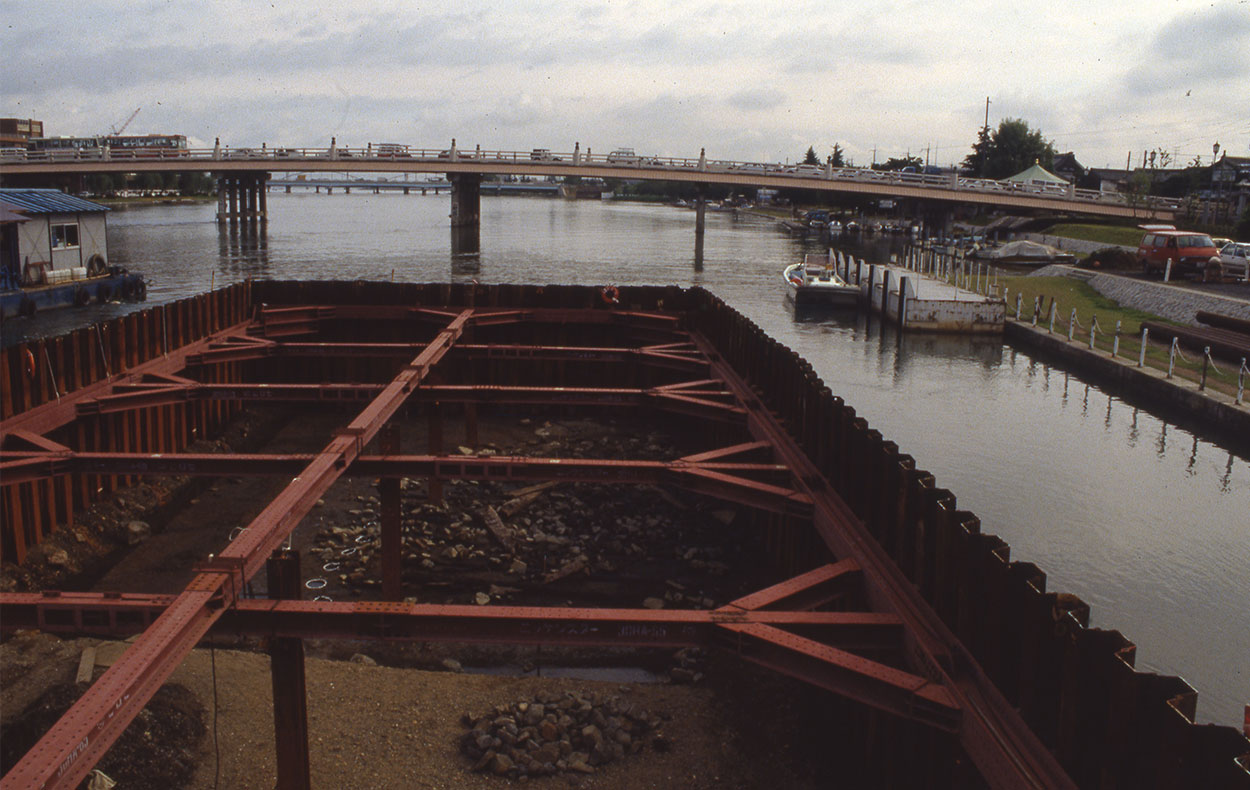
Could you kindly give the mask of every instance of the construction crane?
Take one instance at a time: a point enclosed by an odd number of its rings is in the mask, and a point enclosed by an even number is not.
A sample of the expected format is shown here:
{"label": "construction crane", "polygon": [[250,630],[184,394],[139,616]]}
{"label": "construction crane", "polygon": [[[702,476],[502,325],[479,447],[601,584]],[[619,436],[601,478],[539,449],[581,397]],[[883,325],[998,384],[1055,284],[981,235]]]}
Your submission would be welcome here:
{"label": "construction crane", "polygon": [[135,109],[120,127],[112,127],[111,135],[119,135],[123,133],[140,111],[141,107]]}

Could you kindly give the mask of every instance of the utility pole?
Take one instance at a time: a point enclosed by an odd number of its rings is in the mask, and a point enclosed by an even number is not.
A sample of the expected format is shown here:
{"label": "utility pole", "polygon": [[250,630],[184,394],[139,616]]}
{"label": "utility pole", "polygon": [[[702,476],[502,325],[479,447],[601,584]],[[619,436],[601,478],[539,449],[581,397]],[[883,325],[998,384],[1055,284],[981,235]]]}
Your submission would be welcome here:
{"label": "utility pole", "polygon": [[990,97],[987,96],[986,102],[985,117],[984,127],[988,133],[989,126],[988,119],[990,103]]}

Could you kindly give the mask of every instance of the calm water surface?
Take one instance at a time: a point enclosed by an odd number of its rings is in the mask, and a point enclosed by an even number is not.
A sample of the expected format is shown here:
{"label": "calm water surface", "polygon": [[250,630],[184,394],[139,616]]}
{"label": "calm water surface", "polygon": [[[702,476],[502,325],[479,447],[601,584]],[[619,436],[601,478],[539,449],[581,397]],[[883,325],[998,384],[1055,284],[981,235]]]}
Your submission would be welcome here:
{"label": "calm water surface", "polygon": [[[796,314],[786,301],[779,271],[804,251],[803,243],[779,232],[766,220],[709,211],[703,267],[694,266],[693,212],[661,206],[483,196],[481,255],[462,259],[451,256],[447,196],[271,194],[269,230],[257,239],[219,230],[214,221],[215,205],[153,206],[114,211],[108,219],[113,260],[150,277],[149,302],[160,303],[248,277],[599,284],[614,283],[704,285],[809,360],[832,389],[958,496],[959,506],[979,515],[984,529],[1009,541],[1014,559],[1032,561],[1048,573],[1050,590],[1076,593],[1092,606],[1094,626],[1118,629],[1138,645],[1138,668],[1182,676],[1199,691],[1199,719],[1239,727],[1250,690],[1250,461],[1125,403],[1077,378],[993,340],[904,336],[862,318]],[[97,321],[134,307],[104,306],[5,324],[6,338],[59,333],[87,317]]]}

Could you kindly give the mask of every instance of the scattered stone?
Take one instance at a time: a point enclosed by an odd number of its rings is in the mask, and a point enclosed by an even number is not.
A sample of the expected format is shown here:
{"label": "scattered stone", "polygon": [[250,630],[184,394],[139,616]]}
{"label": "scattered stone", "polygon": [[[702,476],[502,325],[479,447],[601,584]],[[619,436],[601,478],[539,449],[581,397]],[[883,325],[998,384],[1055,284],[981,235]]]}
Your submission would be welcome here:
{"label": "scattered stone", "polygon": [[499,705],[483,716],[463,715],[460,722],[468,729],[460,740],[461,752],[473,762],[471,770],[522,779],[563,774],[567,778],[596,773],[601,766],[641,752],[655,737],[661,719],[616,696],[603,700],[574,691],[560,693],[551,692],[510,705]]}
{"label": "scattered stone", "polygon": [[376,666],[377,664],[376,660],[369,656],[361,653],[356,653],[350,657],[350,662],[370,666]]}
{"label": "scattered stone", "polygon": [[129,545],[133,546],[142,542],[151,536],[151,526],[146,522],[138,520],[132,520],[127,523],[127,540]]}
{"label": "scattered stone", "polygon": [[444,658],[441,663],[444,669],[453,672],[463,672],[463,665],[458,661],[452,658]]}
{"label": "scattered stone", "polygon": [[479,592],[474,595],[474,602],[478,605],[488,605],[491,601],[491,596],[487,593]]}
{"label": "scattered stone", "polygon": [[642,604],[644,608],[655,610],[663,609],[665,605],[665,601],[663,599],[654,597],[649,597],[644,600]]}

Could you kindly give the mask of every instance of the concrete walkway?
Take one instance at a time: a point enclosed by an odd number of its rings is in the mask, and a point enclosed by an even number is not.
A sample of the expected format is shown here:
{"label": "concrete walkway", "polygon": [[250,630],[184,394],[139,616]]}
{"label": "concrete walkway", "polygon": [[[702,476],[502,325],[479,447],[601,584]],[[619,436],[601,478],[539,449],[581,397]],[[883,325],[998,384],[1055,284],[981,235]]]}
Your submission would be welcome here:
{"label": "concrete walkway", "polygon": [[1085,270],[1068,265],[1050,265],[1037,270],[1032,276],[1067,276],[1086,282],[1101,294],[1125,307],[1144,311],[1175,321],[1197,326],[1196,312],[1208,311],[1250,320],[1250,298],[1240,298],[1215,294],[1165,283]]}

